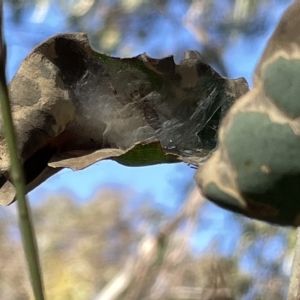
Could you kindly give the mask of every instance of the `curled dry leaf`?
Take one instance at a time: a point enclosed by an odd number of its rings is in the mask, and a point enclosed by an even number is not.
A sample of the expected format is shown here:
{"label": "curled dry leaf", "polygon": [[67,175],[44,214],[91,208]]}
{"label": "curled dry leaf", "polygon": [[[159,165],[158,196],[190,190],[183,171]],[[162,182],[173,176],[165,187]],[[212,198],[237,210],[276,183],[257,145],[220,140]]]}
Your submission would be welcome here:
{"label": "curled dry leaf", "polygon": [[[194,164],[207,157],[216,144],[216,130],[222,117],[234,101],[249,89],[244,78],[232,80],[222,77],[203,61],[200,54],[195,51],[186,51],[184,59],[179,66],[175,64],[172,56],[161,59],[155,59],[144,54],[131,58],[115,58],[99,53],[90,48],[86,33],[75,33],[58,35],[41,44],[24,60],[9,86],[13,117],[16,130],[20,154],[24,165],[27,191],[31,190],[62,168],[67,167],[76,170],[84,168],[103,159],[112,159],[131,166],[183,161]],[[1,129],[0,144],[1,157],[0,166],[0,203],[9,204],[15,199],[14,188],[10,181],[9,170],[10,162]]]}

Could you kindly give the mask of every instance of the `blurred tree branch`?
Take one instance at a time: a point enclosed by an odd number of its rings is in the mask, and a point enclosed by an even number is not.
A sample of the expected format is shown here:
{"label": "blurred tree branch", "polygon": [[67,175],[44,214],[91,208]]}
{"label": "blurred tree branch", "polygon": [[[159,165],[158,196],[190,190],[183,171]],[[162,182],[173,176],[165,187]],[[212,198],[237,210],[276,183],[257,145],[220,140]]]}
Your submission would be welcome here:
{"label": "blurred tree branch", "polygon": [[[204,201],[198,190],[195,187],[190,193],[178,215],[172,220],[160,228],[155,236],[150,235],[143,238],[138,245],[138,250],[136,255],[127,259],[124,269],[119,272],[101,291],[93,300],[105,300],[128,299],[165,299],[169,296],[171,286],[173,269],[178,267],[180,263],[187,253],[189,240],[195,228],[196,217]],[[180,240],[176,242],[176,248],[170,247],[172,237],[182,222],[186,222]],[[149,281],[154,283],[146,298],[145,291]]]}
{"label": "blurred tree branch", "polygon": [[299,300],[300,298],[300,230],[298,227],[297,232],[297,238],[296,243],[294,249],[294,257],[292,265],[292,269],[291,276],[288,293],[288,300]]}

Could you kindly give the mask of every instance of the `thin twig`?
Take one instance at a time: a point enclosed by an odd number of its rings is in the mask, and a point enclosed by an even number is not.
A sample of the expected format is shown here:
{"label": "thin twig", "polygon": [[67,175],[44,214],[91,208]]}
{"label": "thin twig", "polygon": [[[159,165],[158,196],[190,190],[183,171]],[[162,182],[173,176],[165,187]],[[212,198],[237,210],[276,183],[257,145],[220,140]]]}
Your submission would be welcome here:
{"label": "thin twig", "polygon": [[36,300],[44,300],[42,282],[39,263],[37,245],[31,218],[30,209],[28,208],[25,194],[23,170],[19,159],[15,133],[13,125],[12,116],[11,112],[5,73],[6,55],[6,49],[3,37],[3,28],[2,24],[3,8],[3,4],[0,0],[0,78],[0,84],[1,106],[3,121],[3,127],[11,162],[11,168],[10,175],[16,189],[16,193],[18,201],[19,225],[22,237],[24,249],[29,271],[33,292]]}

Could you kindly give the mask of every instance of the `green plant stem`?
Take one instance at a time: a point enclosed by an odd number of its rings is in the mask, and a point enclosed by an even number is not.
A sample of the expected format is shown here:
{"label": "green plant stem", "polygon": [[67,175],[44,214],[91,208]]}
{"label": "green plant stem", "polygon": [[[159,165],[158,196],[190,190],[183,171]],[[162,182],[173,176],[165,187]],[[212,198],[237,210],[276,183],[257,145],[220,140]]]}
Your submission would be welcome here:
{"label": "green plant stem", "polygon": [[24,180],[23,171],[19,160],[16,141],[11,112],[4,72],[2,71],[0,87],[1,103],[2,116],[3,116],[4,131],[11,160],[11,178],[16,189],[16,191],[19,216],[19,225],[22,237],[23,245],[27,262],[34,295],[36,300],[44,300],[43,292],[43,288],[39,263],[37,245],[35,237],[34,230],[31,219],[30,209],[28,207],[25,194]]}

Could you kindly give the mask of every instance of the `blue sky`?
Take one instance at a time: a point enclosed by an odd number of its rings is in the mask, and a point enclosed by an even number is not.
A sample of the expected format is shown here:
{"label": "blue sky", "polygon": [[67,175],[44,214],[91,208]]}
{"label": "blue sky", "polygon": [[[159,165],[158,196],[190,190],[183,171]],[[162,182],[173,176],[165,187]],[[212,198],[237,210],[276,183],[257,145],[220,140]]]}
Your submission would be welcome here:
{"label": "blue sky", "polygon": [[[103,161],[81,171],[74,172],[68,169],[63,170],[48,180],[29,194],[30,203],[37,203],[48,195],[59,193],[70,193],[80,201],[88,201],[100,187],[110,186],[123,191],[132,189],[138,197],[151,199],[156,206],[171,214],[177,210],[185,197],[186,190],[191,184],[195,170],[183,164],[173,164],[145,167],[131,168],[120,165],[112,161]],[[8,79],[12,78],[24,57],[32,51],[33,47],[54,34],[69,31],[64,14],[56,7],[52,6],[42,24],[34,22],[32,8],[28,6],[21,25],[16,25],[10,21],[10,11],[6,5],[5,10],[5,35],[8,46],[8,62],[7,69]],[[265,47],[267,38],[273,30],[277,21],[285,8],[286,4],[280,7],[277,11],[273,11],[274,17],[274,23],[265,34],[251,41],[241,39],[235,42],[226,53],[224,57],[231,78],[245,77],[250,84],[253,71],[260,55]],[[203,249],[209,244],[212,236],[217,234],[228,237],[222,248],[223,253],[230,253],[236,242],[236,238],[239,233],[238,229],[234,230],[234,220],[230,221],[230,229],[227,224],[231,214],[211,204],[206,207],[201,223],[205,230],[205,234],[201,232],[197,233],[196,239],[192,241],[193,247]],[[176,46],[177,38],[174,32],[180,28],[171,28],[167,25],[160,27],[166,32],[150,44],[136,46],[134,55],[145,52],[155,56],[155,48],[164,47],[166,55],[172,54],[172,47]],[[197,49],[197,43],[187,31],[180,29],[182,40],[186,45],[186,49]],[[205,227],[209,222],[213,226]],[[167,34],[171,30],[173,34]],[[176,56],[178,63],[180,58]]]}

